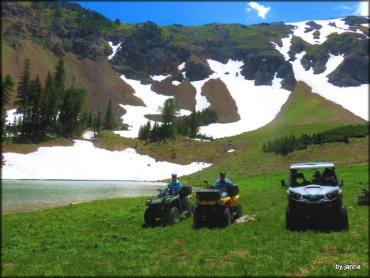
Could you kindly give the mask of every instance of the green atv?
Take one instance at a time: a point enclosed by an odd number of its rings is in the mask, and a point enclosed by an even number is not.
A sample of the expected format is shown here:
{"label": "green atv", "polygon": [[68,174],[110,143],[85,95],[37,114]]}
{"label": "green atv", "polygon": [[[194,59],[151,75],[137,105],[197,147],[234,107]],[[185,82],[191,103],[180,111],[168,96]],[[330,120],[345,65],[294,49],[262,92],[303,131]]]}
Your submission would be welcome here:
{"label": "green atv", "polygon": [[180,214],[184,213],[187,218],[193,215],[194,207],[189,201],[191,194],[192,190],[191,186],[183,186],[178,194],[174,194],[174,192],[169,192],[166,190],[160,190],[158,197],[149,199],[145,202],[148,207],[145,211],[144,216],[145,224],[150,226],[154,226],[156,222],[156,218],[162,219],[165,225],[172,225],[178,223],[180,220]]}

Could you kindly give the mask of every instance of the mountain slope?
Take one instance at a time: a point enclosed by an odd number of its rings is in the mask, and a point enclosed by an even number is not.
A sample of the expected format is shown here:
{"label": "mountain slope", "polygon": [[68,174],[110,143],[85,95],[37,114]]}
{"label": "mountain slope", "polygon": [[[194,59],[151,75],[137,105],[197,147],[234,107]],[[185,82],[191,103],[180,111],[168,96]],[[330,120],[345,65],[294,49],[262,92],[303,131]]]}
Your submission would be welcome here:
{"label": "mountain slope", "polygon": [[[64,57],[66,72],[66,86],[69,87],[72,83],[73,76],[75,77],[76,85],[87,90],[88,94],[88,103],[89,111],[96,111],[105,112],[109,99],[114,103],[126,103],[132,105],[142,105],[142,101],[133,95],[134,90],[122,80],[116,72],[112,68],[108,61],[102,59],[95,61],[88,59],[80,59],[72,53],[67,52]],[[2,46],[6,51],[2,51],[2,73],[11,75],[15,80],[19,80],[20,75],[23,70],[23,62],[25,58],[29,58],[31,62],[31,78],[35,78],[38,74],[43,83],[45,79],[48,71],[53,72],[59,58],[52,52],[44,49],[39,45],[28,40],[24,40],[21,46],[16,49],[9,47],[6,42],[2,41]],[[125,111],[117,105],[115,107],[116,114],[120,115]],[[15,93],[13,93],[9,109],[15,97]]]}
{"label": "mountain slope", "polygon": [[104,110],[110,98],[118,116],[129,129],[119,134],[136,138],[138,129],[148,118],[157,119],[153,114],[158,114],[158,108],[167,97],[175,96],[182,108],[181,115],[187,115],[194,107],[197,111],[211,106],[219,112],[221,122],[199,128],[201,133],[218,138],[235,135],[259,128],[273,120],[287,99],[297,81],[303,81],[312,87],[312,91],[342,106],[364,119],[368,119],[368,21],[367,17],[350,17],[339,19],[308,21],[288,24],[278,23],[246,26],[241,24],[210,24],[199,26],[159,26],[151,22],[135,24],[114,23],[97,12],[84,9],[73,3],[57,1],[53,2],[2,2],[2,63],[3,73],[11,73],[17,80],[22,70],[22,62],[25,57],[30,57],[33,74],[39,74],[43,80],[48,70],[52,71],[58,56],[64,56],[67,64],[67,86],[75,75],[77,84],[89,92],[88,109],[96,113]]}

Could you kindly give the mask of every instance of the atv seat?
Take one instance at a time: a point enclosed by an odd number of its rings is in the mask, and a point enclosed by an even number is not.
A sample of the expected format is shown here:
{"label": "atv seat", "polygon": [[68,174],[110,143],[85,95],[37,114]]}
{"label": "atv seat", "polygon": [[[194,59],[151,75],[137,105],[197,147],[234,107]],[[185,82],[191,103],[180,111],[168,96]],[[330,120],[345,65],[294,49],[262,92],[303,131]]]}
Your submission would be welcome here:
{"label": "atv seat", "polygon": [[239,194],[239,186],[237,185],[231,185],[233,186],[228,186],[227,192],[230,197],[231,197],[235,196]]}
{"label": "atv seat", "polygon": [[192,187],[190,186],[182,186],[181,190],[179,192],[179,197],[182,198],[183,198],[191,194],[192,191]]}

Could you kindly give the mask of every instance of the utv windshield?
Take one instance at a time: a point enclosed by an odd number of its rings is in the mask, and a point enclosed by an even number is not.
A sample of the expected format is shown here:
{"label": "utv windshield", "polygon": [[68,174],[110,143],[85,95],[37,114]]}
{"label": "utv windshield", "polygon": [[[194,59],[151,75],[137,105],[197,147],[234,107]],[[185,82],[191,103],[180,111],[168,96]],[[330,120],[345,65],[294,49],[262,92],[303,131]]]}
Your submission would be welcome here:
{"label": "utv windshield", "polygon": [[311,184],[331,186],[338,186],[338,181],[335,173],[334,168],[318,168],[316,169],[290,169],[290,185],[293,187],[303,186]]}

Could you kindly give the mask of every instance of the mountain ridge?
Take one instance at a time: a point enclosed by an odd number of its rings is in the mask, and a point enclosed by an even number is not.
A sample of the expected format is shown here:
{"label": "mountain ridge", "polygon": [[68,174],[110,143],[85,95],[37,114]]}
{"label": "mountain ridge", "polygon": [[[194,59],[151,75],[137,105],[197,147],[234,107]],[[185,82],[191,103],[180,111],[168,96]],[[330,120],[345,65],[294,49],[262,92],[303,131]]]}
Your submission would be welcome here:
{"label": "mountain ridge", "polygon": [[[109,99],[112,99],[117,117],[128,118],[127,105],[140,106],[149,106],[135,92],[133,86],[129,84],[128,79],[140,80],[141,84],[149,84],[152,91],[167,96],[175,96],[178,100],[181,108],[191,111],[193,107],[199,109],[208,105],[217,108],[223,122],[236,122],[241,118],[238,108],[231,103],[241,104],[237,100],[221,102],[212,97],[217,87],[226,86],[226,90],[217,89],[235,96],[220,78],[219,86],[215,86],[206,93],[209,82],[214,83],[218,76],[225,79],[226,73],[215,73],[208,61],[215,60],[227,65],[228,61],[240,61],[240,71],[234,72],[245,79],[253,82],[256,94],[268,87],[280,86],[291,93],[297,81],[293,66],[297,54],[305,52],[300,61],[305,70],[312,69],[316,75],[324,71],[331,55],[343,55],[343,62],[327,76],[333,85],[351,88],[355,86],[360,87],[368,84],[368,50],[365,46],[368,41],[368,27],[362,26],[369,21],[363,17],[348,17],[342,20],[312,21],[288,24],[278,23],[253,25],[231,24],[208,24],[200,26],[182,26],[177,24],[168,26],[159,26],[151,22],[136,24],[114,23],[98,13],[81,8],[78,4],[62,2],[25,2],[15,3],[7,2],[1,4],[2,10],[2,52],[2,65],[3,73],[9,73],[17,79],[21,71],[21,59],[32,53],[37,53],[31,63],[37,69],[34,73],[39,73],[42,80],[48,70],[52,71],[57,57],[64,56],[70,69],[67,73],[67,85],[75,75],[78,84],[89,92],[88,105],[90,110],[103,112]],[[341,34],[332,34],[323,42],[323,36],[329,29],[334,27]],[[282,50],[286,39],[291,35],[291,44],[286,55]],[[112,45],[120,44],[114,55],[108,59],[113,53]],[[168,77],[160,82],[155,79],[158,75]],[[3,65],[12,65],[12,59],[18,59],[17,64],[9,67]],[[302,32],[302,38],[295,36],[296,32]],[[343,26],[347,27],[346,32],[339,31]],[[198,104],[200,100],[204,101],[204,106]],[[275,116],[278,111],[273,107]]]}

